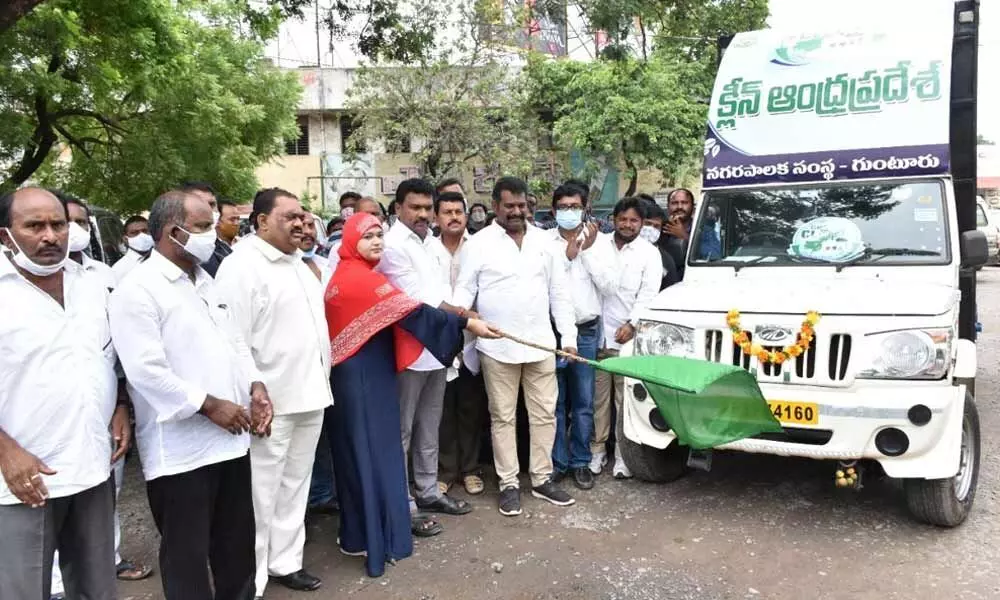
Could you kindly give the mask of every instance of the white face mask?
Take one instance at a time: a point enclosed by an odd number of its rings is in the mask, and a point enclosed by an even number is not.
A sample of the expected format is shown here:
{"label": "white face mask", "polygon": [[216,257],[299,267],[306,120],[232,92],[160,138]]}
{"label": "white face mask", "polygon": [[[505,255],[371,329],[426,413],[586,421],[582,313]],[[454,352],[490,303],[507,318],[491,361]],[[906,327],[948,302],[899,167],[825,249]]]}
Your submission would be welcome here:
{"label": "white face mask", "polygon": [[33,275],[40,277],[46,277],[54,274],[63,269],[69,253],[68,248],[66,253],[58,263],[51,265],[41,265],[31,260],[21,249],[9,228],[4,228],[13,244],[17,250],[17,253],[11,256],[12,262],[17,266]]}
{"label": "white face mask", "polygon": [[217,226],[218,225],[221,218],[221,216],[219,212],[217,212],[213,211],[213,226]]}
{"label": "white face mask", "polygon": [[176,239],[171,236],[172,240],[183,248],[188,253],[199,261],[199,263],[205,263],[211,258],[214,252],[217,239],[217,235],[214,229],[201,233],[191,233],[179,227],[177,227],[189,235],[186,244],[181,244]]}
{"label": "white face mask", "polygon": [[129,248],[139,253],[145,253],[151,251],[154,246],[154,241],[150,234],[142,232],[136,235],[136,236],[129,238],[127,243]]}
{"label": "white face mask", "polygon": [[355,211],[354,207],[346,207],[341,210],[340,216],[345,220],[349,218],[354,215]]}
{"label": "white face mask", "polygon": [[69,252],[81,252],[87,248],[90,244],[91,237],[90,232],[75,222],[70,222],[68,230],[68,242]]}
{"label": "white face mask", "polygon": [[659,239],[661,234],[661,230],[655,227],[646,225],[642,227],[640,231],[640,237],[645,240],[652,244],[656,244]]}

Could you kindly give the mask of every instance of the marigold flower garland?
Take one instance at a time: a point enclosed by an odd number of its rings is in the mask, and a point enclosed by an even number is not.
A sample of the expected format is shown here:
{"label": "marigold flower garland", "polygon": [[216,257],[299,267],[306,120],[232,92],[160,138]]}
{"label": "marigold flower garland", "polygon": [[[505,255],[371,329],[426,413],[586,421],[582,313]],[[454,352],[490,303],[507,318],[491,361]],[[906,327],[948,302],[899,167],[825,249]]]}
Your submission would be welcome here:
{"label": "marigold flower garland", "polygon": [[802,355],[807,351],[815,336],[814,328],[821,316],[817,311],[809,311],[803,321],[795,343],[784,347],[782,350],[770,351],[758,344],[752,343],[748,332],[742,329],[740,322],[740,312],[734,308],[728,312],[726,322],[733,336],[733,340],[740,348],[744,354],[754,356],[762,363],[771,363],[780,365],[788,360]]}

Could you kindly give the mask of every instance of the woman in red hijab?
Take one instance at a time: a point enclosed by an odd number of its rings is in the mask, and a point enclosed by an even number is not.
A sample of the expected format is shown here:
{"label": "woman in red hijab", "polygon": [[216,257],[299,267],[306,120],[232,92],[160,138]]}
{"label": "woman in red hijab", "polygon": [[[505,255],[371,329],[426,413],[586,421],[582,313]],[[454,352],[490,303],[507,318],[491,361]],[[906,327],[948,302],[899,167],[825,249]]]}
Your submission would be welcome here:
{"label": "woman in red hijab", "polygon": [[326,311],[333,356],[331,383],[336,401],[331,410],[331,445],[340,509],[340,548],[346,555],[365,555],[368,575],[377,578],[384,573],[385,563],[408,557],[412,552],[412,533],[425,534],[427,522],[411,523],[400,429],[399,390],[396,375],[415,361],[426,347],[443,364],[450,364],[463,345],[463,328],[483,337],[499,337],[484,321],[462,318],[421,303],[395,288],[383,275],[373,270],[383,253],[381,221],[366,212],[353,215],[344,226],[341,246],[338,250],[340,261],[325,293]]}

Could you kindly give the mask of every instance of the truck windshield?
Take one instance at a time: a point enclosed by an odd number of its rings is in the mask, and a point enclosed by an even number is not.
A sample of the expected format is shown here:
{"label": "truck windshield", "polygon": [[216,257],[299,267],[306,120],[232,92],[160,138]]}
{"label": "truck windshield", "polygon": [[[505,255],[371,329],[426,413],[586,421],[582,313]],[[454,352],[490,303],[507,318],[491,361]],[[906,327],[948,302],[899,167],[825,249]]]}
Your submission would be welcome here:
{"label": "truck windshield", "polygon": [[868,184],[844,184],[748,190],[724,190],[708,192],[696,231],[692,233],[690,264],[734,267],[831,264],[840,267],[877,263],[881,265],[930,264],[948,264],[950,260],[946,214],[940,181]]}

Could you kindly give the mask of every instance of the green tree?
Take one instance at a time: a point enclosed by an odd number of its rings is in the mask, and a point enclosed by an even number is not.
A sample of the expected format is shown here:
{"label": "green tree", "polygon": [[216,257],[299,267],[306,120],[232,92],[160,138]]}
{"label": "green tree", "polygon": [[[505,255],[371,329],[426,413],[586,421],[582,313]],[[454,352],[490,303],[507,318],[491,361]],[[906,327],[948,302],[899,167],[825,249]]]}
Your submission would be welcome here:
{"label": "green tree", "polygon": [[141,210],[166,187],[187,178],[211,180],[223,194],[242,199],[249,198],[257,185],[254,167],[281,151],[282,136],[296,136],[294,113],[300,92],[295,76],[277,71],[261,60],[263,29],[238,34],[248,17],[238,0],[205,0],[174,4],[171,0],[48,0],[0,36],[0,188],[9,188],[31,180],[59,186],[99,204],[126,210]]}
{"label": "green tree", "polygon": [[382,141],[389,152],[398,149],[402,140],[408,139],[418,143],[413,152],[425,176],[436,178],[456,173],[471,161],[477,161],[506,172],[527,176],[531,171],[538,130],[532,113],[525,110],[526,98],[515,71],[484,41],[481,14],[477,5],[428,2],[424,13],[432,21],[443,7],[461,12],[462,29],[458,39],[414,64],[400,67],[368,67],[360,70],[349,93],[348,108],[354,112],[359,127],[349,147],[358,151],[360,141]]}
{"label": "green tree", "polygon": [[535,60],[530,64],[531,96],[536,107],[552,112],[555,141],[562,148],[580,150],[595,170],[599,159],[628,167],[630,181],[626,195],[635,194],[639,169],[656,168],[669,177],[675,176],[699,147],[698,141],[704,133],[707,107],[693,99],[687,91],[692,68],[658,56],[646,62],[630,58],[589,63]]}

